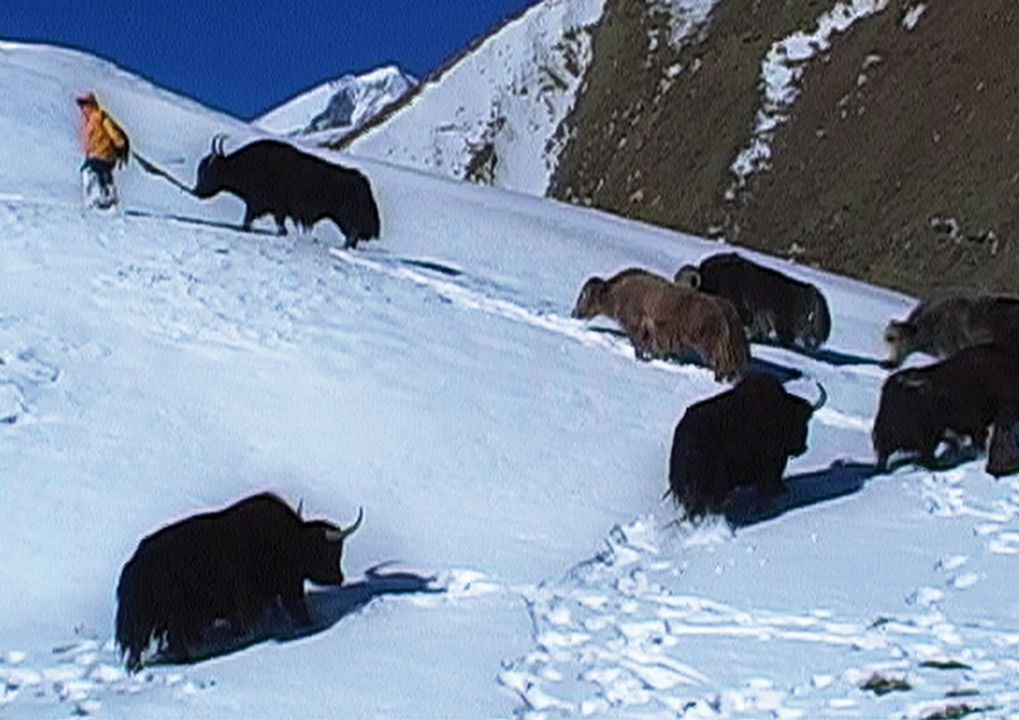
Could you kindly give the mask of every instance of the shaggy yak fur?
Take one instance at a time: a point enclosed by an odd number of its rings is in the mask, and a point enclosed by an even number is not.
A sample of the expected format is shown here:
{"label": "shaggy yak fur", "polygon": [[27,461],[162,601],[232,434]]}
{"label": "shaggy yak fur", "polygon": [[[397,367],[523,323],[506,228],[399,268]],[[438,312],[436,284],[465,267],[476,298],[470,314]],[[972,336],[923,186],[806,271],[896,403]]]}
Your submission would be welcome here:
{"label": "shaggy yak fur", "polygon": [[920,463],[929,466],[934,462],[936,448],[943,440],[955,445],[967,438],[979,448],[985,445],[989,427],[996,422],[1005,423],[1019,405],[1019,357],[1013,349],[992,344],[983,344],[962,349],[946,360],[925,367],[900,370],[890,375],[884,383],[872,434],[879,469],[886,469],[891,455],[896,452],[916,454]]}
{"label": "shaggy yak fur", "polygon": [[985,469],[987,473],[995,477],[1001,477],[1019,472],[1019,412],[1015,409],[1001,412],[991,428],[988,446],[988,455]]}
{"label": "shaggy yak fur", "polygon": [[247,204],[242,227],[248,231],[255,219],[267,214],[273,215],[280,235],[286,235],[285,219],[289,217],[301,228],[310,228],[323,218],[331,219],[346,237],[346,247],[354,248],[360,240],[378,238],[380,230],[378,209],[367,178],[357,170],[332,163],[277,140],[261,140],[253,142],[228,155],[222,150],[222,135],[213,139],[212,152],[200,162],[193,195],[205,199],[225,190],[237,196]]}
{"label": "shaggy yak fur", "polygon": [[323,520],[305,521],[278,496],[265,493],[246,498],[220,511],[196,515],[167,526],[144,538],[122,571],[117,590],[116,638],[130,672],[141,668],[143,654],[154,640],[158,653],[184,660],[195,657],[209,629],[224,620],[235,637],[248,637],[265,615],[280,604],[296,625],[304,627],[312,624],[304,598],[304,580],[326,585],[341,585],[344,579],[339,565],[344,540],[360,526],[363,515],[347,530]]}
{"label": "shaggy yak fur", "polygon": [[750,341],[772,341],[784,346],[815,350],[828,340],[831,328],[831,320],[827,301],[816,286],[797,280],[777,271],[752,262],[735,253],[721,253],[704,259],[699,266],[686,265],[675,274],[675,282],[679,285],[689,287],[730,300],[736,306]]}
{"label": "shaggy yak fur", "polygon": [[884,338],[889,350],[889,357],[883,366],[892,368],[900,366],[907,356],[914,352],[921,352],[940,358],[945,358],[966,347],[989,342],[1016,344],[1019,339],[1019,297],[986,293],[971,289],[950,289],[940,291],[922,300],[904,321],[891,320],[886,329]]}
{"label": "shaggy yak fur", "polygon": [[729,301],[686,288],[680,288],[667,279],[639,269],[627,269],[606,280],[593,276],[584,284],[573,312],[574,317],[588,319],[602,314],[617,320],[628,335],[638,357],[642,359],[696,353],[703,362],[714,370],[716,379],[731,379],[739,377],[749,365],[750,355],[744,331],[736,310]]}
{"label": "shaggy yak fur", "polygon": [[809,418],[825,403],[826,395],[822,387],[819,401],[813,405],[804,399],[788,393],[773,375],[752,371],[730,390],[690,406],[675,428],[669,466],[670,492],[675,500],[684,506],[687,517],[694,518],[723,509],[727,497],[738,486],[752,486],[766,499],[785,490],[782,478],[788,459],[805,453]]}

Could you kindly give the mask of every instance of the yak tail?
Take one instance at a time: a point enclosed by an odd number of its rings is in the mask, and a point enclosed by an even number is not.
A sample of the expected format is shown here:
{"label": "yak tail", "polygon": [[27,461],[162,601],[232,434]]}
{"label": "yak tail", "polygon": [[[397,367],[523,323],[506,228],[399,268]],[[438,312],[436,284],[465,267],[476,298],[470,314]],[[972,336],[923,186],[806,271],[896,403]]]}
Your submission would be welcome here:
{"label": "yak tail", "polygon": [[129,672],[136,672],[141,666],[141,654],[151,635],[154,623],[145,616],[144,608],[146,604],[143,598],[139,596],[139,581],[136,567],[130,561],[123,570],[117,590],[118,602],[116,617],[116,640],[121,657],[126,655],[125,663]]}
{"label": "yak tail", "polygon": [[814,338],[818,346],[824,344],[830,336],[831,328],[831,317],[828,304],[822,292],[815,286],[810,286],[813,292],[814,316],[814,326],[812,330],[814,334]]}

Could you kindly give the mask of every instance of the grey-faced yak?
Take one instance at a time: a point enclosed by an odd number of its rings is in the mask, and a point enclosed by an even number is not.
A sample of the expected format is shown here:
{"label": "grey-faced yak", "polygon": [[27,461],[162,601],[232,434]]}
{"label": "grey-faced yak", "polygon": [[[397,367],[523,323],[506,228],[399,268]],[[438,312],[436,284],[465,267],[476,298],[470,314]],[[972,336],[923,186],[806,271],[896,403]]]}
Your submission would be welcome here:
{"label": "grey-faced yak", "polygon": [[640,269],[627,269],[606,280],[599,277],[589,278],[582,288],[573,312],[573,317],[586,319],[605,314],[617,321],[627,334],[639,359],[696,353],[702,362],[714,370],[716,379],[733,379],[742,375],[750,363],[750,353],[741,321],[735,307],[727,300],[686,288],[680,288],[667,279]]}
{"label": "grey-faced yak", "polygon": [[304,580],[324,585],[342,585],[340,562],[344,540],[360,526],[363,514],[346,530],[325,520],[306,521],[277,496],[265,492],[242,500],[222,510],[198,514],[167,526],[144,538],[122,571],[117,590],[116,640],[126,658],[126,667],[133,672],[141,667],[143,654],[154,641],[157,653],[188,660],[203,646],[206,633],[220,620],[229,623],[231,633],[239,638],[248,635],[271,609],[280,606],[300,628],[312,625],[304,595]]}
{"label": "grey-faced yak", "polygon": [[990,342],[1019,344],[1019,297],[987,293],[972,289],[958,288],[938,291],[919,302],[904,321],[891,320],[886,329],[884,339],[890,355],[884,366],[890,368],[898,367],[912,352],[922,352],[938,358],[945,358],[966,347]]}

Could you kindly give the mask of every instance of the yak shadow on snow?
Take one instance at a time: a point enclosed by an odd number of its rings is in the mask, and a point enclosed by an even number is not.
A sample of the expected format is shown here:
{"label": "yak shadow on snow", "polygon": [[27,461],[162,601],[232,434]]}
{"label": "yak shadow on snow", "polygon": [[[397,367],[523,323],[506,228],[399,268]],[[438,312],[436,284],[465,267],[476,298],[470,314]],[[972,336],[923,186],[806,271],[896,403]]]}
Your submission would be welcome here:
{"label": "yak shadow on snow", "polygon": [[609,335],[623,339],[628,339],[628,335],[620,329],[608,327],[591,325],[587,327],[589,331],[600,334]]}
{"label": "yak shadow on snow", "polygon": [[802,353],[807,357],[833,366],[864,365],[870,365],[881,366],[884,361],[879,359],[847,353],[831,349],[823,348],[818,350]]}
{"label": "yak shadow on snow", "polygon": [[[872,365],[884,367],[885,360],[824,348],[811,351],[781,345],[776,342],[766,342],[754,341],[753,345],[757,345],[786,351],[824,363],[834,366],[861,365]],[[624,339],[629,338],[626,333],[616,328],[592,325],[587,328],[591,331],[597,333],[610,335]],[[753,363],[781,367],[756,358],[752,358]]]}
{"label": "yak shadow on snow", "polygon": [[267,641],[288,642],[317,634],[330,628],[347,616],[357,612],[374,600],[388,595],[411,594],[440,594],[446,590],[435,585],[436,578],[405,572],[382,573],[385,563],[366,570],[364,580],[333,588],[320,587],[306,593],[306,602],[313,624],[307,627],[296,626],[283,610],[277,607],[267,612],[256,631],[242,636],[235,635],[226,622],[207,631],[204,644],[185,657],[169,648],[146,662],[145,666],[191,664],[217,657],[229,655]]}
{"label": "yak shadow on snow", "polygon": [[888,462],[887,472],[891,472],[905,466],[914,466],[932,471],[947,471],[966,463],[972,462],[980,457],[982,449],[972,444],[966,444],[955,447],[945,447],[948,443],[941,445],[942,451],[936,455],[933,461],[923,463],[916,454],[902,453],[893,453]]}
{"label": "yak shadow on snow", "polygon": [[871,365],[884,367],[884,360],[876,358],[853,354],[828,348],[822,348],[810,350],[804,348],[779,344],[777,341],[767,340],[755,340],[753,344],[788,352],[822,363],[836,367],[859,365]]}
{"label": "yak shadow on snow", "polygon": [[951,448],[936,457],[932,463],[919,464],[916,457],[894,457],[883,472],[875,464],[838,460],[827,469],[785,477],[784,482],[788,490],[770,499],[761,497],[755,488],[747,486],[738,487],[727,497],[723,513],[732,528],[744,527],[775,518],[791,510],[815,504],[858,492],[870,478],[889,474],[900,467],[912,465],[934,471],[944,471],[978,459],[980,455],[980,449],[971,445],[958,448]]}
{"label": "yak shadow on snow", "polygon": [[436,261],[424,259],[408,258],[403,258],[399,261],[406,266],[433,272],[450,277],[458,277],[463,275],[463,271],[458,268]]}
{"label": "yak shadow on snow", "polygon": [[[751,364],[749,370],[753,372],[761,372],[773,375],[782,383],[803,377],[803,373],[796,369],[757,357],[751,357]],[[661,359],[672,364],[693,366],[702,368],[706,366],[694,352],[679,355],[671,354]],[[596,333],[609,335],[623,339],[628,339],[628,335],[619,329],[602,326],[589,326],[589,330]]]}
{"label": "yak shadow on snow", "polygon": [[862,489],[867,480],[879,472],[875,464],[839,460],[824,470],[790,476],[784,480],[788,490],[770,499],[762,498],[754,487],[742,486],[733,491],[726,502],[723,514],[732,528],[745,527],[775,518],[791,510],[812,505],[854,493]]}
{"label": "yak shadow on snow", "polygon": [[[134,209],[124,210],[125,215],[133,217],[165,219],[192,225],[272,237],[300,237],[300,233],[296,235],[280,236],[277,231],[265,228],[253,227],[246,229],[240,224],[176,214],[164,214]],[[464,275],[464,271],[457,267],[435,260],[423,258],[398,258],[398,262],[406,266],[442,275],[448,277],[459,277]],[[317,244],[329,245],[329,243],[309,235],[306,239],[312,243]],[[338,250],[348,250],[341,245],[334,249]]]}
{"label": "yak shadow on snow", "polygon": [[254,227],[246,229],[240,224],[193,217],[184,215],[155,213],[141,210],[130,209],[123,211],[125,215],[133,217],[164,219],[204,227],[230,230],[238,232],[256,234],[277,237],[278,233],[273,230]]}
{"label": "yak shadow on snow", "polygon": [[396,572],[383,574],[379,571],[386,565],[378,565],[366,571],[365,580],[333,589],[325,589],[306,595],[310,615],[317,621],[311,628],[299,629],[290,637],[275,638],[279,640],[286,640],[317,633],[330,627],[346,616],[361,609],[377,597],[388,595],[417,593],[422,594],[441,594],[446,589],[434,585],[436,577],[423,576],[407,572]]}
{"label": "yak shadow on snow", "polygon": [[752,357],[750,370],[754,372],[760,372],[769,374],[774,376],[782,383],[801,378],[803,377],[803,373],[799,370],[759,358]]}

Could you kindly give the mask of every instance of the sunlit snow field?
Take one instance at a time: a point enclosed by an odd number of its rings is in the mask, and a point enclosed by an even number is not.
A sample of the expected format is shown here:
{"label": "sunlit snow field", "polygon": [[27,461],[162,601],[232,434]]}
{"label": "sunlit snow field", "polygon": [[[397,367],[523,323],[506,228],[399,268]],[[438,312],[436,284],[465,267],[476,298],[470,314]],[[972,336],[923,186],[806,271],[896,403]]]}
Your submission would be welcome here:
{"label": "sunlit snow field", "polygon": [[[1019,481],[986,476],[982,459],[937,474],[906,467],[890,475],[871,477],[870,427],[885,372],[876,366],[884,323],[909,311],[912,299],[778,260],[760,260],[822,287],[833,309],[833,335],[817,358],[759,345],[752,350],[761,367],[807,376],[788,387],[808,395],[817,379],[831,398],[811,423],[808,453],[790,462],[787,512],[733,531],[720,522],[691,528],[663,498],[671,433],[687,405],[725,390],[705,368],[639,361],[608,320],[579,323],[568,316],[583,280],[636,265],[668,274],[723,247],[713,243],[549,201],[451,182],[362,157],[328,156],[361,169],[371,180],[382,214],[382,239],[346,252],[333,225],[288,237],[237,230],[244,210],[234,197],[200,203],[132,164],[118,177],[124,208],[110,215],[81,210],[75,93],[92,88],[129,130],[135,149],[190,183],[214,133],[228,132],[227,151],[255,136],[255,130],[81,53],[0,42],[0,483],[0,717],[511,717],[925,718],[952,707],[991,708],[980,717],[1019,717],[1019,605],[1014,592],[1019,541]],[[127,677],[111,641],[117,577],[141,537],[171,521],[270,489],[312,515],[348,524],[363,506],[366,523],[345,547],[346,588],[312,592],[309,605],[324,629],[299,640],[262,643],[194,665],[156,666]],[[906,681],[910,689],[879,695],[861,688],[873,675]]]}

